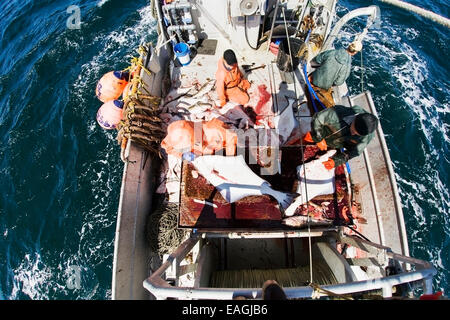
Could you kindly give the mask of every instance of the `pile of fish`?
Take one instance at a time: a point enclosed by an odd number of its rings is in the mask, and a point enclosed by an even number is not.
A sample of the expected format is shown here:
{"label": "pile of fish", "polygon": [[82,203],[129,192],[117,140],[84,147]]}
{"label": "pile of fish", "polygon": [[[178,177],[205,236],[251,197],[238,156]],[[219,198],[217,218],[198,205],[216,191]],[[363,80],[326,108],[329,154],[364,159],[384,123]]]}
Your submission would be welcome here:
{"label": "pile of fish", "polygon": [[228,202],[232,203],[248,196],[265,194],[273,196],[278,202],[283,209],[288,207],[293,200],[296,194],[277,191],[271,188],[268,182],[256,175],[248,166],[241,155],[233,157],[226,157],[214,155],[208,156],[201,156],[194,159],[192,163],[200,174],[208,180],[213,185]]}
{"label": "pile of fish", "polygon": [[320,195],[335,193],[335,170],[327,170],[322,163],[335,154],[337,150],[330,150],[319,158],[297,167],[297,174],[299,179],[299,183],[297,191],[299,195],[295,200],[285,211],[285,216],[293,216],[299,206]]}

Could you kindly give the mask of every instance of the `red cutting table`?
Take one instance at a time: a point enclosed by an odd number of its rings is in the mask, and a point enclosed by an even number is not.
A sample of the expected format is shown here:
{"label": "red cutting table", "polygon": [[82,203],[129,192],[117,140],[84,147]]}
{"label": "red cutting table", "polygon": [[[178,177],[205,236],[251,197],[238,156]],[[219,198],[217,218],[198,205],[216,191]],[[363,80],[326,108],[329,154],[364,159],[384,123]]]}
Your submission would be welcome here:
{"label": "red cutting table", "polygon": [[[194,166],[184,160],[182,168],[179,219],[178,223],[179,227],[215,230],[232,229],[247,230],[256,228],[260,230],[292,229],[281,224],[282,216],[277,201],[269,195],[246,197],[234,203],[228,203],[217,190],[214,186],[209,183],[204,177],[195,172]],[[297,166],[302,164],[302,148],[298,146],[281,147],[281,174],[265,175],[261,177],[269,182],[274,190],[289,192],[296,192],[298,182],[296,170]],[[347,190],[347,185],[343,168],[336,168],[336,193],[316,198],[312,201],[319,206],[324,201],[330,202],[330,208],[326,215],[328,219],[334,218],[335,209],[348,203]],[[319,150],[313,144],[305,147],[305,162],[314,159]],[[248,164],[255,173],[259,174],[261,167],[256,164]]]}

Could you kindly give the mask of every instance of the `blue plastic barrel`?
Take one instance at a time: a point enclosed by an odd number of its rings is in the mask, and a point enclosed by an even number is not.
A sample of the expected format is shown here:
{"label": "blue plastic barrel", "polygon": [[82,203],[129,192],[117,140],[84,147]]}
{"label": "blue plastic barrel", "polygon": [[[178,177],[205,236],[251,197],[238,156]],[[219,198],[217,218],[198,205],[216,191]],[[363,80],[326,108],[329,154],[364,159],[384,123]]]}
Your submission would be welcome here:
{"label": "blue plastic barrel", "polygon": [[186,43],[180,42],[174,46],[174,51],[180,63],[184,66],[189,64],[190,62],[190,51],[189,47]]}

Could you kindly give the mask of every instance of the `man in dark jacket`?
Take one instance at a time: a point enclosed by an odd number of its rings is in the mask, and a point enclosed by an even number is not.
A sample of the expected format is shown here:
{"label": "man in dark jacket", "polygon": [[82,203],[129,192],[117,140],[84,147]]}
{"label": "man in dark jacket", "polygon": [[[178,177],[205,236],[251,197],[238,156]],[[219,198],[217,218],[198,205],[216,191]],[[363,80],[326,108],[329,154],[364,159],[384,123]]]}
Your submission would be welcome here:
{"label": "man in dark jacket", "polygon": [[328,147],[337,149],[336,154],[323,163],[326,168],[330,170],[361,154],[374,136],[374,132],[378,124],[378,118],[365,110],[359,106],[347,107],[340,105],[333,106],[315,114],[312,118],[312,124],[311,131],[306,134],[304,140],[308,142],[316,143],[320,150],[327,150]]}
{"label": "man in dark jacket", "polygon": [[354,55],[362,49],[362,43],[359,41],[354,41],[349,45],[347,49],[329,50],[319,54],[312,61],[320,65],[309,77],[311,83],[314,90],[323,104],[327,107],[333,106],[334,102],[332,96],[332,86],[338,86],[343,84],[350,75],[352,58]]}

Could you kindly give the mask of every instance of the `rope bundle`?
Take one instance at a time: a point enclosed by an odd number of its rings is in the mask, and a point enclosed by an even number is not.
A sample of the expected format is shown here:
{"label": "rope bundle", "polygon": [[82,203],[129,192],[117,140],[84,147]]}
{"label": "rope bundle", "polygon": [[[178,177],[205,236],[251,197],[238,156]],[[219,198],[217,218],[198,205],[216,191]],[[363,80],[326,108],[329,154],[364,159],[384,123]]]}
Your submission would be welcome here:
{"label": "rope bundle", "polygon": [[164,203],[159,207],[150,215],[147,227],[148,238],[152,252],[157,252],[161,259],[164,254],[169,254],[176,250],[180,244],[184,241],[189,233],[187,230],[179,229],[177,225],[178,205],[177,203]]}
{"label": "rope bundle", "polygon": [[[140,75],[142,69],[149,75],[152,73],[143,66],[142,58],[133,58],[131,62],[133,64],[129,68],[134,74],[132,81],[132,89],[130,94],[125,98],[123,119],[117,127],[118,131],[117,140],[124,148],[128,139],[130,139],[138,143],[143,147],[153,153],[160,155],[159,148],[161,142],[165,135],[165,132],[162,126],[162,121],[159,116],[160,112],[159,108],[161,100],[160,97],[144,94],[139,89],[147,91]],[[141,57],[147,55],[147,51],[141,46],[139,50]]]}

